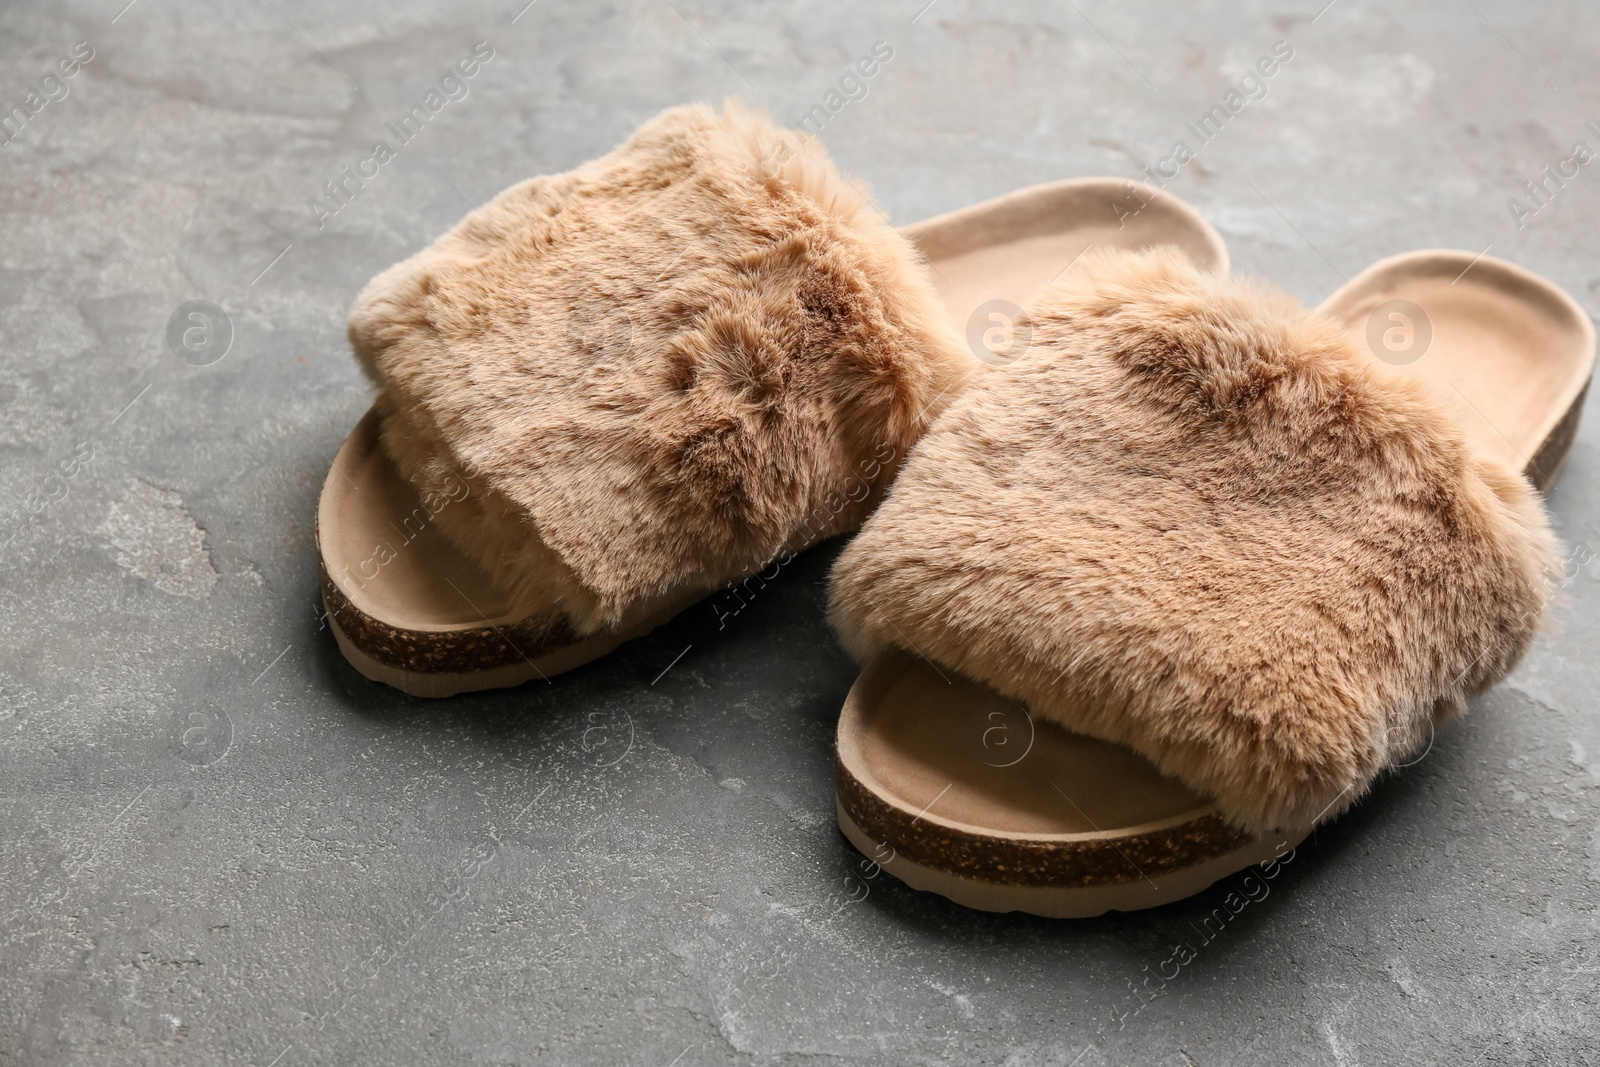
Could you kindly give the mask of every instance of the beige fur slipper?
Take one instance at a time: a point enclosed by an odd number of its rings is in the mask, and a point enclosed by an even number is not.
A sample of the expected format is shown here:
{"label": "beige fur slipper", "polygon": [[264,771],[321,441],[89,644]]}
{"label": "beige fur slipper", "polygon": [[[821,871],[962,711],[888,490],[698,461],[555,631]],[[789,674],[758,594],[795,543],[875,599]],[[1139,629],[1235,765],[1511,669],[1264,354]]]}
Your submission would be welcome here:
{"label": "beige fur slipper", "polygon": [[[1565,457],[1594,358],[1594,330],[1576,303],[1549,283],[1502,263],[1437,252],[1379,263],[1313,314],[1284,295],[1199,271],[1169,251],[1094,254],[1031,306],[1032,347],[1018,362],[981,372],[913,449],[887,497],[834,567],[830,618],[865,669],[847,699],[837,733],[837,810],[846,837],[900,880],[979,909],[1078,917],[1158,905],[1198,892],[1222,876],[1276,856],[1362,795],[1379,773],[1418,754],[1439,724],[1511,669],[1531,642],[1552,587],[1556,545],[1529,477],[1544,483]],[[1418,359],[1408,347],[1426,327],[1432,336]]]}
{"label": "beige fur slipper", "polygon": [[336,456],[319,501],[318,540],[324,601],[341,651],[365,675],[418,695],[439,696],[545,678],[589,661],[777,557],[860,525],[912,445],[983,361],[1003,362],[1027,343],[1020,306],[1092,246],[1175,245],[1204,270],[1226,271],[1227,257],[1217,233],[1177,199],[1121,181],[1091,180],[1044,185],[897,232],[816,145],[734,104],[720,113],[701,105],[665,111],[611,154],[566,173],[515,184],[423,251],[372,280],[350,313],[349,334],[359,362],[378,387],[377,400]]}

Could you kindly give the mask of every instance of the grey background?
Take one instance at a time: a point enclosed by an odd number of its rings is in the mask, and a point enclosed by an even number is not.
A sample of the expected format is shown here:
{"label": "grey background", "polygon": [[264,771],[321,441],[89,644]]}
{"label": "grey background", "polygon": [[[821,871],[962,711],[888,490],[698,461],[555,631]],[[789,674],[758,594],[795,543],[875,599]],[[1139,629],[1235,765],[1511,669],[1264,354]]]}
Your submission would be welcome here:
{"label": "grey background", "polygon": [[[1505,202],[1600,120],[1600,8],[1581,2],[1334,3],[1029,4],[909,3],[582,3],[560,0],[336,6],[295,0],[23,2],[0,9],[0,103],[8,109],[81,39],[97,54],[0,154],[0,514],[14,525],[0,553],[0,791],[2,795],[0,1062],[21,1064],[706,1063],[1280,1064],[1553,1063],[1600,1056],[1596,890],[1600,869],[1596,568],[1579,566],[1551,627],[1518,671],[1408,768],[1302,847],[1271,887],[1150,1001],[1135,989],[1233,886],[1154,912],[1072,923],[975,914],[861,874],[834,826],[829,748],[833,719],[855,672],[824,626],[825,578],[837,544],[804,555],[721,629],[708,604],[557,683],[430,704],[358,678],[319,625],[311,524],[327,461],[369,400],[343,339],[344,312],[367,277],[423,245],[505,184],[601,154],[662,106],[739,93],[792,123],[881,39],[895,56],[822,137],[898,223],[1062,176],[1138,173],[1281,38],[1296,56],[1169,187],[1215,220],[1240,268],[1315,302],[1376,257],[1423,246],[1484,248],[1546,274],[1595,309],[1597,163],[1518,230]],[[481,39],[496,57],[324,230],[305,205]],[[1600,414],[1591,410],[1550,509],[1569,544],[1600,547]],[[235,332],[225,359],[191,368],[165,349],[167,317],[188,299],[220,304]],[[84,443],[93,454],[71,477],[48,477]]]}

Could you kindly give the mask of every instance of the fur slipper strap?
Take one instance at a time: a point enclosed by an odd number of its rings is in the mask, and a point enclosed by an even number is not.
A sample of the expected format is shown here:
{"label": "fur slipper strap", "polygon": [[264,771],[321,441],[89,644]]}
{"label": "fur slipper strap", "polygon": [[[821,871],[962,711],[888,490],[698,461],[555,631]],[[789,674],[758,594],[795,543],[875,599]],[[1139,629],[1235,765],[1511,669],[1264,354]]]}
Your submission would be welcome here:
{"label": "fur slipper strap", "polygon": [[428,248],[379,276],[362,293],[350,317],[350,336],[363,366],[380,388],[386,447],[405,475],[423,487],[464,471],[477,504],[440,521],[444,530],[507,587],[561,602],[581,631],[616,622],[629,604],[695,582],[708,588],[749,573],[785,548],[856,526],[879,486],[974,362],[949,326],[915,250],[835,168],[819,147],[732,103],[721,113],[699,105],[665,111],[609,155],[563,174],[532,179],[507,189]]}

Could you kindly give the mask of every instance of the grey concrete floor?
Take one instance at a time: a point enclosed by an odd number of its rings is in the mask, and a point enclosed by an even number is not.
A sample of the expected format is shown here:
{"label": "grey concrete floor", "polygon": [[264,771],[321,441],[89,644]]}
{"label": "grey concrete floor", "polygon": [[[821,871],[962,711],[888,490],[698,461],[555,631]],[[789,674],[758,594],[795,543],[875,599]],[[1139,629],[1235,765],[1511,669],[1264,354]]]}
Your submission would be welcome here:
{"label": "grey concrete floor", "polygon": [[[805,555],[723,627],[707,605],[555,684],[426,704],[366,682],[345,665],[318,619],[311,519],[330,455],[370,400],[344,342],[343,317],[359,286],[509,183],[601,154],[662,106],[739,94],[794,122],[881,39],[894,56],[822,132],[835,155],[902,223],[1046,179],[1139,173],[1280,39],[1294,57],[1169,186],[1215,220],[1238,265],[1314,302],[1376,257],[1423,246],[1486,249],[1552,277],[1593,311],[1600,299],[1598,163],[1519,221],[1506,202],[1600,124],[1600,8],[1581,2],[1307,0],[1203,4],[795,3],[416,0],[376,8],[292,0],[12,0],[0,12],[0,106],[39,106],[0,155],[0,582],[0,811],[0,1062],[22,1064],[753,1064],[843,1061],[889,1064],[1546,1064],[1600,1059],[1598,563],[1578,567],[1552,627],[1513,676],[1345,817],[1320,831],[1218,938],[1201,944],[1195,927],[1235,886],[1154,911],[1073,923],[976,914],[862,874],[833,825],[829,738],[853,671],[822,617],[831,545]],[[494,58],[345,208],[320,220],[308,204],[481,40]],[[1600,412],[1591,411],[1550,509],[1570,545],[1600,549]],[[188,300],[220,307],[192,338],[195,367],[168,350],[169,318]],[[1154,978],[1178,941],[1199,947],[1174,979]],[[81,41],[73,78],[45,80]]]}

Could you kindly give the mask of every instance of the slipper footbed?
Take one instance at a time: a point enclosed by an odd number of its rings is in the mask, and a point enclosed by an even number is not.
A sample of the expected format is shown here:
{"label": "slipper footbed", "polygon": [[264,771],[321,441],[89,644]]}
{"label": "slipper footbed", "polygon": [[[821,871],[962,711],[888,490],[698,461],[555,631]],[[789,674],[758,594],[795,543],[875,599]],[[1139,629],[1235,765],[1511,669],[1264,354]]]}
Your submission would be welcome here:
{"label": "slipper footbed", "polygon": [[1521,471],[1540,489],[1548,488],[1570,448],[1582,400],[1595,365],[1595,333],[1588,315],[1566,293],[1530,272],[1493,257],[1449,250],[1430,250],[1391,257],[1368,268],[1324,302],[1320,310],[1340,320],[1360,350],[1371,354],[1375,371],[1417,381],[1448,410],[1466,436],[1474,453]]}

